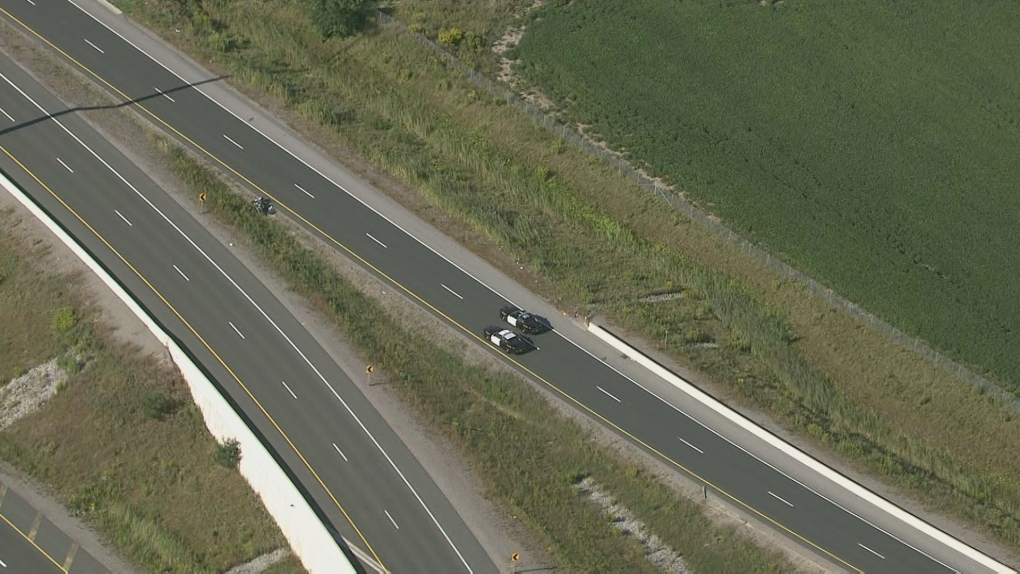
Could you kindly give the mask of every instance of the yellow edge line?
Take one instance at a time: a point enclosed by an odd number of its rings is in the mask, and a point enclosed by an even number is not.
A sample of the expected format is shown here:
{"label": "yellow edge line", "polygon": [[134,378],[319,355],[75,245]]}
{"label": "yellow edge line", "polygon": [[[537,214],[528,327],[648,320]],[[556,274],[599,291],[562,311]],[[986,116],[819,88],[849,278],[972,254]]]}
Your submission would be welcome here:
{"label": "yellow edge line", "polygon": [[0,144],[0,150],[46,190],[98,238],[153,291],[195,336],[228,372],[258,407],[299,457],[308,469],[344,515],[361,539],[372,553],[378,563],[385,568],[381,560],[346,511],[298,449],[254,395],[218,354],[161,293],[97,231],[47,185],[4,147]]}
{"label": "yellow edge line", "polygon": [[9,526],[27,541],[37,550],[55,565],[59,569],[66,574],[68,571],[37,544],[23,532],[19,529],[4,516],[0,513],[0,518]]}
{"label": "yellow edge line", "polygon": [[[617,431],[696,478],[750,511],[828,556],[860,573],[863,571],[766,515],[672,459],[607,419],[517,361],[505,355],[499,354],[506,360],[512,363]],[[312,223],[213,154],[136,101],[134,104],[158,122],[207,155],[236,176],[264,195],[274,200],[278,204],[327,239],[351,255],[363,264],[382,276],[427,307],[481,342],[486,342],[471,330],[465,327],[377,268],[352,250]],[[82,64],[41,35],[0,7],[2,12],[58,52],[130,102],[132,99],[101,76]]]}

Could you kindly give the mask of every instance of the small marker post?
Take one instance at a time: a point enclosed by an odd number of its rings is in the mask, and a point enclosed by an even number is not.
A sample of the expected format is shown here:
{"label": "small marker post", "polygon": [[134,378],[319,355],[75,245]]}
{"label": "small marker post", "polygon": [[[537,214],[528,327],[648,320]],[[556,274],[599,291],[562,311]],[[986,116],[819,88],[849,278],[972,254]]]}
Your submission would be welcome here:
{"label": "small marker post", "polygon": [[202,213],[206,212],[205,211],[205,205],[207,198],[207,193],[202,191],[199,195],[199,200],[202,206]]}
{"label": "small marker post", "polygon": [[374,371],[374,366],[369,364],[366,368],[367,381],[367,385],[371,387],[371,375]]}
{"label": "small marker post", "polygon": [[515,573],[520,558],[520,554],[515,552],[511,556],[511,573]]}

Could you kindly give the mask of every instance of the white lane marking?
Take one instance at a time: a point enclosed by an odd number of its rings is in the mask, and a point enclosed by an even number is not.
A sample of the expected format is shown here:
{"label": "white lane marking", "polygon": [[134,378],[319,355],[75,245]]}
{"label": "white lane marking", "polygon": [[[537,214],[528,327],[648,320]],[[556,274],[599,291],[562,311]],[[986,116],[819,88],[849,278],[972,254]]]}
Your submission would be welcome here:
{"label": "white lane marking", "polygon": [[244,149],[242,146],[225,134],[222,135],[226,139],[231,143],[240,149]]}
{"label": "white lane marking", "polygon": [[442,287],[460,299],[463,300],[464,298],[460,295],[448,287],[444,284],[441,284]]}
{"label": "white lane marking", "polygon": [[163,91],[156,87],[153,87],[154,90],[168,100],[174,103],[175,103],[175,100],[167,94],[163,92]]}
{"label": "white lane marking", "polygon": [[395,529],[399,530],[399,527],[395,521],[392,517],[388,512],[389,511],[384,510],[384,512],[391,522],[395,528]]}
{"label": "white lane marking", "polygon": [[[7,568],[7,564],[1,560],[0,561],[0,566],[4,567],[2,568]],[[29,0],[30,2],[32,1],[30,0]],[[33,4],[34,6],[34,3]]]}
{"label": "white lane marking", "polygon": [[71,173],[73,174],[74,173],[72,169],[62,160],[58,157],[57,156],[57,161]]}
{"label": "white lane marking", "polygon": [[[336,390],[286,333],[278,325],[222,268],[164,213],[160,210],[142,193],[107,162],[58,120],[51,115],[33,99],[0,72],[0,77],[51,119],[71,137],[89,152],[157,213],[230,282],[260,313],[301,357],[343,406],[371,440],[429,516],[465,567],[469,574],[473,574],[473,571],[444,528],[403,473],[360,419]],[[137,47],[72,1],[67,1],[137,49]]]}
{"label": "white lane marking", "polygon": [[311,198],[314,199],[314,195],[310,193],[306,190],[296,183],[294,185],[297,189],[301,191],[307,195]]}
{"label": "white lane marking", "polygon": [[11,121],[12,123],[15,122],[14,118],[7,113],[6,111],[1,108],[0,109],[0,113],[1,113]]}
{"label": "white lane marking", "polygon": [[[372,211],[377,215],[453,266],[508,302],[513,303],[510,299],[479,279],[415,236],[336,182],[293,152],[254,126],[244,121],[234,112],[198,87],[191,86],[209,100],[275,145],[283,151]],[[722,437],[756,459],[844,511],[939,564],[955,572],[959,572],[925,552],[906,542],[853,512],[850,511],[788,475],[784,472]],[[75,7],[168,72],[182,81],[188,82],[183,77],[72,0],[67,1]],[[661,401],[696,422],[701,423],[627,376],[622,374],[613,367],[558,331],[553,331],[562,338],[566,340]],[[473,571],[447,535],[448,541],[469,572]],[[437,526],[442,532],[442,527],[432,517]]]}
{"label": "white lane marking", "polygon": [[862,548],[884,560],[885,558],[884,556],[862,544],[858,543],[858,545]]}
{"label": "white lane marking", "polygon": [[768,494],[792,508],[793,506],[791,503],[780,497],[774,493],[768,490]]}
{"label": "white lane marking", "polygon": [[366,236],[367,236],[374,241],[380,245],[384,248],[387,248],[387,246],[379,240],[370,234],[366,232]]}
{"label": "white lane marking", "polygon": [[114,209],[115,213],[127,224],[130,226],[133,226],[131,222],[123,215],[118,211],[119,210]]}
{"label": "white lane marking", "polygon": [[84,38],[84,41],[90,46],[99,52],[103,54],[105,54],[105,52],[93,43],[86,38]]}
{"label": "white lane marking", "polygon": [[36,3],[32,0],[28,0],[26,1],[32,5],[32,6],[36,6]]}
{"label": "white lane marking", "polygon": [[679,440],[692,449],[700,453],[700,454],[704,454],[704,451],[682,438],[681,437],[677,437],[678,441]]}
{"label": "white lane marking", "polygon": [[348,459],[335,443],[332,443],[332,444],[334,448],[346,462],[349,462]]}
{"label": "white lane marking", "polygon": [[243,341],[246,338],[232,322],[228,321],[228,323],[238,335]]}
{"label": "white lane marking", "polygon": [[173,267],[185,280],[190,282],[190,280],[174,263]]}
{"label": "white lane marking", "polygon": [[614,400],[619,403],[621,402],[620,399],[619,399],[603,389],[599,386],[596,386],[597,389]]}
{"label": "white lane marking", "polygon": [[[281,150],[330,183],[373,212],[378,216],[406,234],[424,247],[474,280],[478,283],[509,303],[515,304],[512,300],[464,269],[459,265],[399,225],[387,216],[355,195],[293,152],[289,149],[270,137],[258,128],[245,121],[232,110],[214,98],[197,86],[191,86],[197,91],[213,103],[242,123],[275,145]],[[818,496],[877,530],[889,536],[900,543],[911,548],[920,554],[941,565],[959,574],[959,571],[951,567],[927,553],[908,543],[857,514],[845,508],[829,498],[822,495],[810,487],[791,477],[789,475],[737,445],[728,439],[721,437],[749,455]],[[185,78],[127,38],[88,11],[84,9],[73,0],[68,0],[68,2],[89,17],[151,60],[166,71],[184,82],[189,82]],[[658,399],[662,402],[700,425],[704,427],[704,425],[672,404],[616,369],[562,333],[554,329],[553,332],[599,362],[603,364],[621,376],[625,378],[652,396]],[[432,514],[422,501],[422,504],[436,525],[443,533],[446,539],[467,569],[469,573],[473,572],[462,555],[452,541]],[[413,489],[405,478],[405,482],[409,488]],[[376,447],[382,448],[376,443]],[[336,397],[343,402],[339,396]],[[391,465],[396,466],[390,461]]]}
{"label": "white lane marking", "polygon": [[297,398],[295,394],[287,384],[285,381],[281,381],[281,382],[286,389],[292,396],[294,399],[298,399]]}

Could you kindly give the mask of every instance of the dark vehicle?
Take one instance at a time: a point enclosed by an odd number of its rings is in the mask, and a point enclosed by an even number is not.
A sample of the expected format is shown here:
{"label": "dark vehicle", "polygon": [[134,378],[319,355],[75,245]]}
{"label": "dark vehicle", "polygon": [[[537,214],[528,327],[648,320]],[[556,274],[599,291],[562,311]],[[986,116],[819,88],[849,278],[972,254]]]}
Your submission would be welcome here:
{"label": "dark vehicle", "polygon": [[518,307],[508,305],[500,309],[500,316],[502,320],[506,322],[527,334],[540,334],[547,330],[547,326],[537,317]]}
{"label": "dark vehicle", "polygon": [[270,200],[260,196],[252,202],[253,209],[264,215],[272,215],[276,213],[276,208],[271,204]]}
{"label": "dark vehicle", "polygon": [[487,341],[509,354],[517,355],[528,351],[534,346],[530,341],[508,329],[498,326],[489,326],[484,329],[484,334]]}

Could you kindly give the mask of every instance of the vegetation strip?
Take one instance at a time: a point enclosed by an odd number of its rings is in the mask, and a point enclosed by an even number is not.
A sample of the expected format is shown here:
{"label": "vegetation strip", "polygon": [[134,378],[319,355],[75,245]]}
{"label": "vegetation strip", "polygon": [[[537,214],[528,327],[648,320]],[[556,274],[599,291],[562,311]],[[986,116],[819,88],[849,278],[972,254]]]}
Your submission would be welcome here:
{"label": "vegetation strip", "polygon": [[[734,398],[767,410],[786,424],[845,456],[855,467],[880,474],[937,511],[949,511],[1016,548],[1020,547],[1020,485],[1009,477],[1020,475],[1020,422],[993,397],[974,391],[832,309],[824,302],[781,280],[731,246],[711,238],[597,161],[591,161],[529,122],[520,112],[478,91],[406,32],[385,25],[348,40],[322,41],[302,2],[280,3],[253,0],[219,3],[122,0],[120,6],[187,51],[232,74],[239,87],[277,109],[330,150],[357,164],[353,149],[421,194],[392,190],[403,201],[429,217],[439,208],[435,221],[505,269],[521,270],[547,298],[582,312],[599,311],[724,385]],[[473,14],[479,32],[445,35],[459,54],[482,62],[489,43],[482,28],[502,29],[499,18]],[[641,297],[680,290],[685,296],[652,304],[636,303]],[[462,10],[479,12],[492,9],[490,3],[459,5]],[[442,11],[457,3],[428,4]]]}
{"label": "vegetation strip", "polygon": [[299,293],[311,300],[378,369],[388,373],[399,394],[438,428],[458,447],[500,501],[540,534],[558,561],[557,567],[573,571],[648,571],[654,569],[644,558],[644,549],[638,541],[620,536],[600,510],[577,498],[574,487],[588,475],[603,485],[696,570],[715,571],[722,565],[737,566],[741,571],[773,572],[791,569],[778,554],[762,550],[741,537],[733,528],[713,526],[698,504],[680,497],[636,467],[625,467],[576,424],[561,416],[538,392],[515,375],[494,372],[469,364],[423,335],[405,329],[375,301],[359,291],[283,225],[253,212],[246,198],[231,191],[216,174],[171,141],[155,135],[156,146],[166,155],[171,170],[193,189],[207,191],[206,205],[217,218],[242,232],[252,248]]}
{"label": "vegetation strip", "polygon": [[[98,528],[131,561],[150,571],[220,572],[288,544],[249,486],[230,466],[229,458],[217,465],[223,447],[210,436],[179,374],[152,356],[143,356],[139,348],[116,340],[96,308],[86,303],[75,276],[55,275],[39,270],[37,261],[47,261],[47,251],[18,237],[27,225],[9,210],[0,214],[0,316],[4,317],[4,329],[0,330],[0,356],[4,357],[0,394],[18,378],[54,356],[63,376],[54,394],[39,407],[0,432],[0,457],[51,487],[72,512]],[[303,572],[298,563],[288,561],[287,572]]]}

